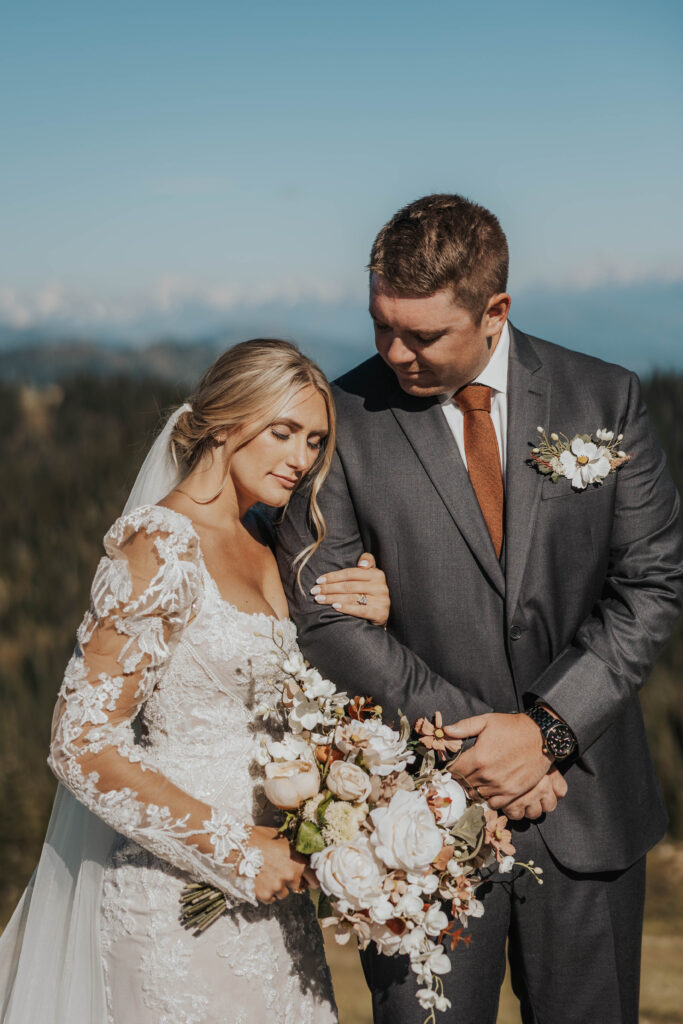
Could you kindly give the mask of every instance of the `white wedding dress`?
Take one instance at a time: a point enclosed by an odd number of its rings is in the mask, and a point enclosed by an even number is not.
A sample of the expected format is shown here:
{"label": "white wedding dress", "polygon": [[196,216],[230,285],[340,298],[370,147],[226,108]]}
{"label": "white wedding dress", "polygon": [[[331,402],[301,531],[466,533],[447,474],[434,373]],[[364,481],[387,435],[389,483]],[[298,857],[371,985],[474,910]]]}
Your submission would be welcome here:
{"label": "white wedding dress", "polygon": [[[223,599],[202,558],[198,537],[189,518],[159,505],[147,505],[121,516],[105,536],[106,557],[101,560],[93,583],[90,608],[78,632],[78,645],[66,672],[55,714],[50,764],[61,783],[112,829],[113,842],[102,860],[101,883],[90,913],[95,915],[91,944],[98,948],[107,1024],[333,1024],[337,1015],[314,909],[307,895],[293,895],[269,905],[256,903],[252,878],[226,862],[231,845],[245,843],[240,823],[273,824],[255,755],[266,724],[254,711],[265,701],[272,700],[273,652],[296,649],[296,630],[292,621],[242,612]],[[183,929],[179,921],[180,895],[188,881],[200,879],[221,886],[231,908],[200,936]],[[14,939],[13,964],[20,963],[22,923],[14,921],[7,928]],[[77,1015],[93,1024],[106,1024],[88,1009]],[[24,1021],[15,999],[11,1021]]]}

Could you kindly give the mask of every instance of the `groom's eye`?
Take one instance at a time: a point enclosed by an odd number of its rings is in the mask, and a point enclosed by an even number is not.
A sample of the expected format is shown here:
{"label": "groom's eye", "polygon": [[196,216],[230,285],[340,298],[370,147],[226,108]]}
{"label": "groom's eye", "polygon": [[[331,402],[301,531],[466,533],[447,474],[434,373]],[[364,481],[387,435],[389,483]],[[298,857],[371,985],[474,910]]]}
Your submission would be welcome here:
{"label": "groom's eye", "polygon": [[444,336],[446,332],[442,331],[443,332],[428,333],[415,332],[413,336],[422,344],[429,344],[436,341],[440,338]]}

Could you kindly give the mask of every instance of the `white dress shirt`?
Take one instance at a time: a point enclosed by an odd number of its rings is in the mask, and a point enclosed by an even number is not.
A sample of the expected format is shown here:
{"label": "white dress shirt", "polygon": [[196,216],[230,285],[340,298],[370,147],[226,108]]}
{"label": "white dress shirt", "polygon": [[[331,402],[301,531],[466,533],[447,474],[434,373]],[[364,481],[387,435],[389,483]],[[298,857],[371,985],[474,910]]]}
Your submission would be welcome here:
{"label": "white dress shirt", "polygon": [[[497,345],[487,365],[471,383],[485,385],[491,389],[491,416],[499,448],[503,478],[505,481],[507,430],[507,384],[510,336],[507,320]],[[457,444],[465,466],[467,465],[464,436],[464,415],[453,399],[453,393],[441,396],[442,409]]]}

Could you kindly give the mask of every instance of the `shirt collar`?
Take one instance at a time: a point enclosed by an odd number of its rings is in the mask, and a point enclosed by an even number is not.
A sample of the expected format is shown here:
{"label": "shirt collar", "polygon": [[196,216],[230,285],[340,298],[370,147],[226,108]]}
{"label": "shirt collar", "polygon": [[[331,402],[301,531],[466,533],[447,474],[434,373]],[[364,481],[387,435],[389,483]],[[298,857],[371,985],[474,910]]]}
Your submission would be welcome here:
{"label": "shirt collar", "polygon": [[[506,320],[496,347],[487,365],[482,371],[471,383],[484,385],[490,387],[493,391],[503,394],[507,394],[507,385],[510,339],[509,325]],[[439,401],[443,404],[451,400],[455,392],[449,392],[439,396]]]}

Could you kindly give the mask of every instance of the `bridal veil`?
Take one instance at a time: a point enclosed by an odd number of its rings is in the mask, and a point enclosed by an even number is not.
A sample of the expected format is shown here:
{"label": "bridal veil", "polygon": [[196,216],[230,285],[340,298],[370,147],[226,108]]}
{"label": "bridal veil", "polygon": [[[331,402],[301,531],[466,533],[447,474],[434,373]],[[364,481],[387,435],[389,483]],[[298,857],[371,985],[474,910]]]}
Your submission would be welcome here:
{"label": "bridal veil", "polygon": [[[104,1024],[107,1017],[98,921],[104,870],[116,833],[59,784],[57,790],[39,864],[0,939],[0,1024]],[[145,504],[156,504],[181,481],[183,474],[171,454],[170,437],[178,417],[192,407],[186,403],[173,412],[148,453],[122,512],[126,513]]]}

